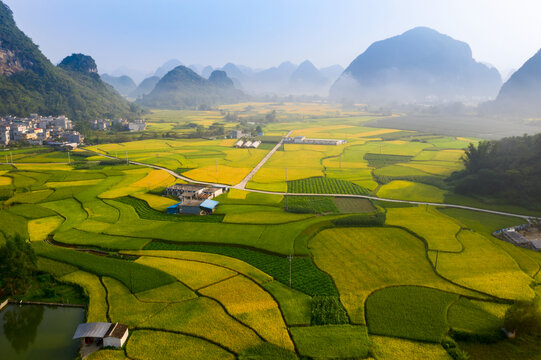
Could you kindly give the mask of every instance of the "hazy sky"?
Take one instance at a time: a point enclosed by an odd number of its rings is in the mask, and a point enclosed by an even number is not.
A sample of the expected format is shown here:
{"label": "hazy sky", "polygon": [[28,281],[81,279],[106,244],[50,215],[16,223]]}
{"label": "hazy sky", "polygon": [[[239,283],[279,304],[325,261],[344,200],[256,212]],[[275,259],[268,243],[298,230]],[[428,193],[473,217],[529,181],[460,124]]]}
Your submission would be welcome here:
{"label": "hazy sky", "polygon": [[470,44],[477,60],[493,64],[505,74],[510,68],[518,68],[541,47],[541,28],[539,22],[541,11],[541,0],[385,0],[375,1],[319,0],[195,0],[191,1],[171,0],[4,0],[12,9],[18,26],[37,43],[45,54],[55,63],[73,52],[80,52],[94,56],[101,71],[111,71],[121,67],[136,68],[148,74],[168,59],[177,58],[187,64],[198,64],[220,66],[229,61],[259,68],[273,66],[285,60],[297,63],[309,58],[318,68],[337,63],[345,67],[373,42],[401,33],[415,26],[428,26]]}

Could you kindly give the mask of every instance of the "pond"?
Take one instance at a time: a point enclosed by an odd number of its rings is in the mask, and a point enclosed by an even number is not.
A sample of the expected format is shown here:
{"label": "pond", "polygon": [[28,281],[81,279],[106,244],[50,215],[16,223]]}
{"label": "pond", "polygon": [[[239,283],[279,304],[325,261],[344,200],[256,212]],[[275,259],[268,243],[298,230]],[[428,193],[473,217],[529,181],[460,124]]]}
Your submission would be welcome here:
{"label": "pond", "polygon": [[36,305],[22,305],[8,304],[0,313],[0,346],[2,359],[17,360],[21,359],[60,360],[70,360],[75,357],[80,343],[72,338],[78,324],[84,321],[84,309],[80,308]]}

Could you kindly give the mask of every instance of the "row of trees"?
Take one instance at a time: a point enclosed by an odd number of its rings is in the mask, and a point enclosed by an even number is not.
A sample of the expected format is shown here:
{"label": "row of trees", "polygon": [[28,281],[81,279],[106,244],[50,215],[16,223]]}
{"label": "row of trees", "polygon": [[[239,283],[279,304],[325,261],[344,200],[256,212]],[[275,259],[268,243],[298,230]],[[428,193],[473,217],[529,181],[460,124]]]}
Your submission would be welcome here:
{"label": "row of trees", "polygon": [[0,298],[7,296],[13,296],[25,293],[29,286],[32,275],[37,269],[37,258],[29,242],[27,242],[17,234],[13,239],[8,239],[5,245],[0,248]]}

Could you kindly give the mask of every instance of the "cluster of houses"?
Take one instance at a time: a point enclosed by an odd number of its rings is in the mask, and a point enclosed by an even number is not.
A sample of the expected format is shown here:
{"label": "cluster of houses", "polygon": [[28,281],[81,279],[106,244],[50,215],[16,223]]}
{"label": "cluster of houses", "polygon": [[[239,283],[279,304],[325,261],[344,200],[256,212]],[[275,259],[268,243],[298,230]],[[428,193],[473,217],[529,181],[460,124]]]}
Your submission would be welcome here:
{"label": "cluster of houses", "polygon": [[212,214],[219,203],[213,200],[212,199],[227,191],[227,188],[219,187],[213,187],[191,184],[175,184],[165,189],[163,195],[177,198],[181,201],[176,204],[168,207],[167,212],[170,214],[182,214],[203,215]]}
{"label": "cluster of houses", "polygon": [[123,119],[119,118],[114,120],[106,119],[100,119],[91,121],[91,126],[93,130],[98,130],[105,131],[114,127],[120,129],[127,131],[133,132],[138,131],[142,131],[146,130],[147,125],[144,121],[139,119],[137,120],[130,121]]}
{"label": "cluster of houses", "polygon": [[41,116],[37,114],[32,114],[27,118],[22,118],[10,116],[0,117],[0,145],[6,146],[11,142],[26,142],[35,145],[51,144],[54,145],[65,145],[69,144],[71,147],[75,147],[84,141],[84,137],[78,132],[73,129],[72,121],[65,116],[60,116],[56,117],[50,116]]}
{"label": "cluster of houses", "polygon": [[302,144],[323,145],[342,145],[346,143],[346,140],[336,139],[313,139],[307,138],[303,136],[297,136],[293,137],[285,137],[283,140],[284,143],[297,144]]}
{"label": "cluster of houses", "polygon": [[539,229],[531,224],[522,225],[499,230],[494,233],[494,235],[501,239],[511,243],[518,246],[530,249],[537,251],[541,251],[541,234],[539,233]]}

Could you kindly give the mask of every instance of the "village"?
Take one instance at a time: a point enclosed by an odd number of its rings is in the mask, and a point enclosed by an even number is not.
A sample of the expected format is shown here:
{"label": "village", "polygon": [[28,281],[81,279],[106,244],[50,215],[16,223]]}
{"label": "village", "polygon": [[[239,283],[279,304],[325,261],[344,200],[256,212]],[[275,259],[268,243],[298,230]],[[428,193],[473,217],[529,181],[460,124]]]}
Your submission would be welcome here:
{"label": "village", "polygon": [[[74,129],[72,121],[67,117],[63,115],[59,116],[43,116],[36,114],[31,114],[26,118],[10,116],[0,117],[0,146],[6,146],[18,143],[27,143],[31,145],[45,145],[76,148],[84,142],[84,136]],[[142,131],[146,129],[146,123],[142,120],[129,121],[121,118],[112,120],[106,119],[93,120],[91,123],[92,130],[107,130],[114,129],[124,131]]]}

